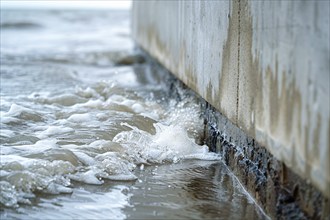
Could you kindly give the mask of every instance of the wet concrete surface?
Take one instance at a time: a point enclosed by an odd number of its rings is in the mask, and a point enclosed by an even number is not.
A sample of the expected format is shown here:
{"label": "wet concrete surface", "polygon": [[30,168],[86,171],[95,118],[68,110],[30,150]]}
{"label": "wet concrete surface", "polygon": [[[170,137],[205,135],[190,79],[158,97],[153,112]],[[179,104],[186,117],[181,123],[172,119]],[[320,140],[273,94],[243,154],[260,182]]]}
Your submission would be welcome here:
{"label": "wet concrete surface", "polygon": [[224,162],[233,172],[251,195],[264,210],[269,215],[273,218],[280,219],[329,219],[330,215],[329,211],[330,207],[329,201],[322,193],[309,183],[300,177],[291,170],[267,151],[267,149],[259,144],[252,138],[247,135],[205,101],[202,101],[201,105],[204,113],[205,133],[205,143],[209,146],[212,151],[217,152],[222,156]]}

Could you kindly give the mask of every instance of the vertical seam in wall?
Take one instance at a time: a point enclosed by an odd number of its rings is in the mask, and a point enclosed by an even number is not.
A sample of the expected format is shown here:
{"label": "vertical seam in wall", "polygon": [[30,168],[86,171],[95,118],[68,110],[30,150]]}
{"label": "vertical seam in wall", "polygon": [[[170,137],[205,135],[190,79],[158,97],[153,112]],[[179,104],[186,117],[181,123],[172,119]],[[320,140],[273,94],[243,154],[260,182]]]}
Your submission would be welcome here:
{"label": "vertical seam in wall", "polygon": [[236,105],[236,123],[238,126],[238,120],[239,102],[239,87],[240,81],[239,83],[240,77],[240,40],[241,42],[240,33],[240,18],[241,2],[242,1],[238,0],[238,46],[237,69],[237,87],[236,92],[237,90]]}

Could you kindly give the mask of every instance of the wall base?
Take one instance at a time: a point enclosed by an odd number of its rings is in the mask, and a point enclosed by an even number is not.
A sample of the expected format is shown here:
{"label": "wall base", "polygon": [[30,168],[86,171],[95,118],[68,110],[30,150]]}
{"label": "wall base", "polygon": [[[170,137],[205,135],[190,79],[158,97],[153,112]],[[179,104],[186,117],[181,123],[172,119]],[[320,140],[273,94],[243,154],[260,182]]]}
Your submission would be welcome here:
{"label": "wall base", "polygon": [[224,162],[238,178],[242,184],[267,214],[273,218],[282,219],[330,219],[330,207],[329,200],[323,196],[316,188],[304,180],[293,172],[281,162],[268,152],[266,148],[261,146],[252,138],[248,136],[213,107],[205,101],[200,98],[205,126],[205,132],[204,136],[205,144],[209,146],[212,151],[217,152],[222,155]]}
{"label": "wall base", "polygon": [[[173,75],[169,74],[162,74],[164,83],[170,88],[167,95],[179,100],[189,95],[195,96],[201,107],[202,117],[204,120],[204,135],[198,140],[199,144],[205,144],[209,147],[211,151],[221,154],[223,161],[238,179],[245,188],[270,218],[281,219],[330,219],[330,201],[318,190],[312,185],[297,175],[284,164],[271,155],[265,147],[261,146],[212,106]],[[142,52],[152,67],[157,73],[164,71],[168,72],[164,67],[144,52]]]}

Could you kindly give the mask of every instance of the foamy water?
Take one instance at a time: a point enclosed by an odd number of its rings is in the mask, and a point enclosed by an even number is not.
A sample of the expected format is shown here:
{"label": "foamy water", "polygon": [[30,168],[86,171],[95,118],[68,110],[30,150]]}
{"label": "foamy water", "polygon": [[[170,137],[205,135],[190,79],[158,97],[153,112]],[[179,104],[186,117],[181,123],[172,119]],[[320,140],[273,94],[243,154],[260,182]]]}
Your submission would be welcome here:
{"label": "foamy water", "polygon": [[[188,197],[184,195],[167,200],[161,199],[153,205],[143,203],[150,201],[150,197],[171,195],[171,189],[198,176],[199,169],[207,169],[215,163],[221,166],[219,155],[209,152],[208,147],[200,143],[203,130],[200,108],[194,97],[188,92],[177,85],[176,91],[181,97],[172,97],[166,81],[172,78],[165,71],[150,64],[138,51],[134,50],[129,31],[129,17],[127,11],[83,11],[5,11],[1,16],[1,133],[0,190],[1,216],[13,218],[39,218],[43,219],[72,218],[121,219],[148,216],[163,218],[174,210],[183,209]],[[233,206],[255,217],[259,215],[257,210],[241,189],[230,189],[242,199],[236,202],[230,202]],[[161,187],[150,195],[141,195],[139,189],[150,191],[156,186]],[[186,211],[185,217],[197,214],[202,218],[201,211],[192,212],[190,205]],[[222,203],[220,195],[218,200],[214,199],[204,204]],[[231,183],[235,186],[235,180],[224,170]],[[189,204],[193,206],[200,203],[194,198]],[[209,177],[201,176],[209,182],[216,181]],[[174,170],[177,176],[166,177]],[[185,192],[184,188],[179,188],[178,194]],[[134,202],[132,198],[138,198],[139,202]],[[216,180],[219,184],[225,180]]]}

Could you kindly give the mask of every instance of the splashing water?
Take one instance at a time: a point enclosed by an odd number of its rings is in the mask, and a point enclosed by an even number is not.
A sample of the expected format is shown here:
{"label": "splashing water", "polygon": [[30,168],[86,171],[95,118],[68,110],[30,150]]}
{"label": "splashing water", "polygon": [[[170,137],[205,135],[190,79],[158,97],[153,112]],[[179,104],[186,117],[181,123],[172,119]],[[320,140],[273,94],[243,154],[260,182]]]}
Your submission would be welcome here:
{"label": "splashing water", "polygon": [[[200,145],[203,132],[203,122],[200,117],[200,107],[194,97],[175,83],[177,96],[173,98],[167,82],[173,79],[167,72],[145,61],[144,57],[133,49],[133,44],[129,36],[128,11],[123,11],[4,11],[1,15],[1,127],[0,191],[1,217],[20,218],[27,216],[34,218],[111,218],[122,219],[132,217],[142,201],[148,202],[150,198],[146,194],[140,195],[136,187],[152,192],[153,188],[161,186],[160,192],[155,191],[151,196],[166,194],[171,195],[171,185],[176,184],[184,189],[180,184],[191,180],[184,175],[185,170],[197,167],[207,167],[220,160],[219,155],[208,151],[208,146]],[[186,216],[192,215],[199,210],[191,211],[191,206],[184,208],[187,198],[179,196],[155,206],[149,204],[142,207],[153,207],[159,211],[152,211],[152,218],[163,217],[175,210],[176,205],[166,206],[176,201],[182,201],[181,209],[186,210]],[[176,173],[177,181],[173,177],[166,179],[167,174],[162,167],[167,167]],[[177,172],[175,166],[182,167],[186,160],[188,166]],[[197,177],[199,172],[199,168],[190,173],[191,177]],[[170,208],[160,215],[159,207]],[[245,195],[241,191],[233,190],[233,194]],[[146,208],[135,214],[147,213],[149,208]],[[251,204],[250,213],[257,213]],[[196,164],[195,160],[202,161],[207,164]],[[139,203],[132,202],[137,195]],[[197,199],[192,199],[194,206],[198,203]],[[233,202],[233,206],[245,208]]]}

